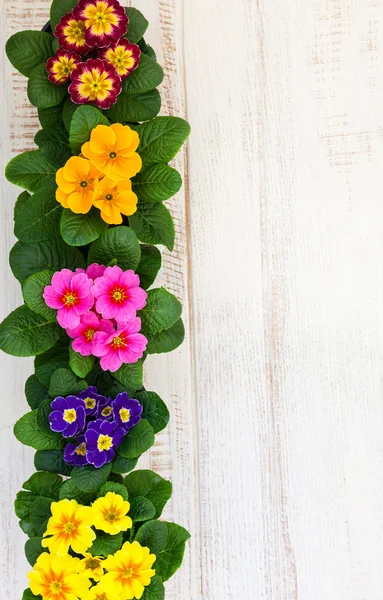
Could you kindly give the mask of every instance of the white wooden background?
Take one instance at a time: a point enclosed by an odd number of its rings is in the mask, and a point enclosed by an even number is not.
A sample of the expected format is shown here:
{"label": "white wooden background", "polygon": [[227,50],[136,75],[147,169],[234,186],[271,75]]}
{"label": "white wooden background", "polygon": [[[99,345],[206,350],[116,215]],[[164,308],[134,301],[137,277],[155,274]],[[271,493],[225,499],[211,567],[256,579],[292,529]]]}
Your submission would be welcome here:
{"label": "white wooden background", "polygon": [[[148,37],[165,68],[166,78],[162,87],[163,113],[187,117],[194,130],[187,149],[176,161],[186,176],[183,192],[170,202],[178,233],[175,253],[166,253],[162,282],[183,301],[188,334],[186,344],[172,355],[151,358],[146,383],[161,394],[171,407],[172,423],[143,464],[174,480],[174,496],[165,516],[187,526],[193,535],[183,568],[166,588],[168,600],[383,600],[383,121],[383,0],[136,0],[135,4],[151,21]],[[12,437],[12,425],[25,412],[24,381],[32,371],[32,361],[1,356],[0,512],[0,599],[18,599],[26,585],[22,535],[12,511],[13,496],[32,471],[32,454]],[[1,54],[1,171],[11,156],[31,147],[38,122],[25,94],[25,79],[13,71]],[[21,303],[20,290],[8,267],[8,252],[13,244],[12,215],[17,190],[1,179],[0,318]],[[50,0],[1,0],[0,47],[14,31],[40,27],[46,22]]]}

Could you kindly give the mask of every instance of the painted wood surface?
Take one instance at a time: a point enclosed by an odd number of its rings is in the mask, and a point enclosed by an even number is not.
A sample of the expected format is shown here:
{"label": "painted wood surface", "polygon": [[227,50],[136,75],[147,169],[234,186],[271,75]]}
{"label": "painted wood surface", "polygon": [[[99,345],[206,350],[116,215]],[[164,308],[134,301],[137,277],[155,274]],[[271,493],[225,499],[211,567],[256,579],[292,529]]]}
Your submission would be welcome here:
{"label": "painted wood surface", "polygon": [[[168,600],[383,600],[383,267],[383,211],[382,188],[383,142],[383,0],[138,0],[134,3],[151,21],[148,37],[165,69],[162,113],[188,117],[194,130],[187,148],[175,161],[186,177],[183,191],[168,204],[176,221],[177,243],[174,253],[166,253],[161,281],[182,300],[188,335],[183,347],[171,355],[150,358],[146,386],[159,392],[171,409],[171,426],[158,436],[154,450],[141,462],[173,480],[174,496],[165,516],[188,527],[193,535],[183,568],[167,586]],[[13,514],[12,498],[33,469],[33,453],[13,439],[12,424],[25,412],[24,381],[32,371],[32,361],[0,355],[2,383],[0,502],[1,550],[0,599],[20,598],[28,567],[23,556],[24,537]],[[25,79],[14,72],[2,55],[0,158],[3,166],[14,154],[32,147],[37,125],[35,110],[28,104]],[[13,244],[13,207],[18,191],[1,178],[0,318],[21,303],[21,292],[8,267],[8,253]],[[46,22],[50,0],[2,0],[1,9],[0,46],[15,31],[40,27]]]}

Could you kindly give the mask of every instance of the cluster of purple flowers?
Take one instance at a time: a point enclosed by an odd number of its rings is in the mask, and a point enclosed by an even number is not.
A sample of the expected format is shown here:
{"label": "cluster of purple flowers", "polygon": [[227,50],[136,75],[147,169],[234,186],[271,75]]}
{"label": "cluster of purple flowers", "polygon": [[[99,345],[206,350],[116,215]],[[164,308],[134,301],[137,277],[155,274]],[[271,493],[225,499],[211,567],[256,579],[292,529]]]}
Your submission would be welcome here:
{"label": "cluster of purple flowers", "polygon": [[51,404],[52,411],[49,417],[51,431],[59,432],[66,438],[74,438],[66,447],[64,453],[64,459],[69,465],[79,466],[92,465],[97,468],[112,461],[115,455],[115,449],[120,445],[128,431],[141,420],[142,406],[137,400],[129,398],[127,392],[122,392],[114,399],[99,395],[96,387],[91,387],[75,396],[56,397]]}

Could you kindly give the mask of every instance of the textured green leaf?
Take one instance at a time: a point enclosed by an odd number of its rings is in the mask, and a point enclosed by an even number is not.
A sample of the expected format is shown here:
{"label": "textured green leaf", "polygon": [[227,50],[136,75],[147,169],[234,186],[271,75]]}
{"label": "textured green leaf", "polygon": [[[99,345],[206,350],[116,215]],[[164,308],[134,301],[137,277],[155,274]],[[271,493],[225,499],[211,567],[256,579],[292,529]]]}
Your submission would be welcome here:
{"label": "textured green leaf", "polygon": [[111,471],[111,462],[97,469],[92,466],[82,467],[75,467],[72,471],[71,477],[76,487],[78,487],[83,492],[91,493],[92,492],[97,492],[100,487],[105,483]]}
{"label": "textured green leaf", "polygon": [[33,537],[28,540],[25,544],[25,551],[26,557],[30,565],[33,567],[41,553],[48,551],[41,546],[42,537]]}
{"label": "textured green leaf", "polygon": [[155,392],[145,391],[140,391],[135,394],[135,398],[137,398],[143,407],[142,417],[150,423],[155,433],[162,431],[167,425],[169,421],[169,412],[166,405],[160,397]]}
{"label": "textured green leaf", "polygon": [[18,71],[27,77],[29,77],[37,66],[45,62],[53,55],[52,44],[54,39],[52,35],[44,32],[36,31],[22,31],[16,33],[9,38],[6,44],[6,53],[9,60]]}
{"label": "textured green leaf", "polygon": [[48,391],[47,387],[42,384],[35,375],[31,375],[27,380],[25,386],[25,393],[27,401],[32,410],[36,409],[44,400],[48,398]]}
{"label": "textured green leaf", "polygon": [[156,556],[163,551],[166,545],[168,534],[167,526],[163,521],[153,520],[144,524],[143,524],[137,532],[135,539],[143,546],[149,547],[152,554],[153,552]]}
{"label": "textured green leaf", "polygon": [[58,105],[63,100],[67,93],[67,85],[57,85],[49,81],[46,69],[46,63],[41,63],[32,72],[29,77],[27,92],[31,104],[38,108],[47,108]]}
{"label": "textured green leaf", "polygon": [[162,244],[172,251],[174,246],[175,234],[173,219],[168,209],[161,203],[139,202],[137,208],[137,212],[129,217],[129,223],[131,227],[135,232],[139,240],[145,243],[154,245],[158,244]]}
{"label": "textured green leaf", "polygon": [[74,112],[70,126],[70,136],[69,138],[70,144],[73,154],[80,154],[82,146],[85,142],[89,141],[92,131],[96,126],[101,124],[109,127],[110,123],[106,117],[97,108],[90,106],[81,106]]}
{"label": "textured green leaf", "polygon": [[70,474],[71,468],[65,462],[63,458],[63,450],[40,450],[36,452],[34,459],[34,463],[36,470],[40,471],[41,470],[47,471],[52,473],[61,474],[67,476]]}
{"label": "textured green leaf", "polygon": [[22,597],[22,600],[33,600],[37,599],[38,600],[42,600],[42,596],[40,595],[37,596],[33,594],[31,590],[29,588],[25,590]]}
{"label": "textured green leaf", "polygon": [[[72,155],[69,145],[69,140],[67,132],[62,121],[61,120],[49,126],[44,127],[44,128],[36,133],[34,141],[37,146],[39,146],[40,150],[46,157],[57,169],[63,166]],[[54,110],[56,107],[41,110]],[[57,108],[62,112],[61,104]]]}
{"label": "textured green leaf", "polygon": [[115,259],[117,263],[123,270],[136,269],[139,263],[141,253],[139,244],[135,233],[129,227],[119,226],[107,230],[91,245],[88,256],[88,264],[97,263],[107,265]]}
{"label": "textured green leaf", "polygon": [[182,179],[178,171],[164,164],[158,164],[138,173],[132,181],[133,185],[133,190],[138,197],[140,202],[159,202],[167,200],[176,194],[180,189],[182,185]]}
{"label": "textured green leaf", "polygon": [[27,191],[23,191],[18,197],[15,204],[14,211],[14,220],[15,220],[18,214],[22,209],[25,204],[30,197],[30,195]]}
{"label": "textured green leaf", "polygon": [[39,188],[26,202],[23,207],[18,213],[15,220],[14,234],[21,241],[25,243],[41,242],[58,237],[60,230],[60,221],[63,208],[57,201],[55,195],[55,190],[52,186]]}
{"label": "textured green leaf", "polygon": [[113,106],[105,113],[109,120],[113,122],[134,123],[147,121],[157,116],[161,108],[161,97],[157,89],[141,94],[131,95],[123,92],[119,95],[117,103]]}
{"label": "textured green leaf", "polygon": [[138,133],[140,138],[140,143],[138,151],[141,156],[145,168],[155,164],[161,163],[165,164],[174,158],[186,140],[190,133],[190,125],[183,119],[176,117],[168,117],[158,117],[150,121],[134,127]]}
{"label": "textured green leaf", "polygon": [[129,499],[128,493],[126,488],[124,485],[117,483],[109,481],[108,481],[101,487],[97,495],[98,498],[106,496],[107,493],[110,492],[120,495],[124,500],[128,501]]}
{"label": "textured green leaf", "polygon": [[143,384],[143,365],[141,359],[135,363],[131,364],[124,364],[115,372],[111,374],[118,382],[122,384],[128,393],[133,393],[139,389],[141,389]]}
{"label": "textured green leaf", "polygon": [[81,246],[86,245],[98,239],[101,234],[106,231],[108,227],[107,223],[100,217],[100,211],[93,207],[88,214],[77,214],[68,209],[64,209],[61,219],[60,229],[63,240],[70,246]]}
{"label": "textured green leaf", "polygon": [[47,526],[48,521],[51,516],[51,512],[50,508],[52,503],[54,499],[40,496],[35,499],[31,506],[30,513],[30,521],[36,532],[37,536],[41,536],[45,533]]}
{"label": "textured green leaf", "polygon": [[87,551],[94,556],[108,556],[115,553],[120,550],[123,543],[123,534],[119,533],[113,536],[103,532],[97,530],[97,537],[90,549]]}
{"label": "textured green leaf", "polygon": [[74,351],[70,345],[69,354],[70,359],[69,362],[71,370],[80,378],[85,378],[91,371],[94,365],[95,361],[95,356],[89,356],[85,357]]}
{"label": "textured green leaf", "polygon": [[36,357],[35,362],[35,372],[36,376],[41,383],[48,388],[49,388],[51,378],[54,372],[61,368],[69,368],[69,339],[62,337],[54,347],[48,351]]}
{"label": "textured green leaf", "polygon": [[123,91],[131,95],[140,94],[150,91],[158,87],[162,83],[164,76],[163,70],[159,64],[151,59],[147,55],[142,53],[138,67],[123,81]]}
{"label": "textured green leaf", "polygon": [[146,42],[144,38],[142,38],[139,43],[139,46],[142,52],[151,58],[152,60],[156,62],[157,60],[156,54],[153,48],[148,44]]}
{"label": "textured green leaf", "polygon": [[58,341],[60,334],[60,328],[56,321],[48,322],[41,316],[30,310],[27,306],[23,305],[11,313],[0,325],[0,349],[10,355],[26,357],[40,354],[50,349]]}
{"label": "textured green leaf", "polygon": [[161,577],[164,582],[170,579],[182,564],[184,555],[186,542],[190,537],[190,535],[186,529],[174,523],[170,523],[166,522],[168,533],[167,541],[163,550],[157,555],[157,559],[155,565],[156,573]]}
{"label": "textured green leaf", "polygon": [[14,507],[16,515],[19,519],[25,520],[29,520],[30,514],[30,508],[33,502],[36,497],[36,495],[26,491],[22,490],[23,491],[18,492],[14,503]]}
{"label": "textured green leaf", "polygon": [[161,514],[165,505],[171,496],[172,490],[172,486],[171,482],[164,479],[157,474],[149,470],[137,470],[127,475],[124,480],[124,485],[127,487],[130,501],[137,496],[144,496],[152,502],[156,509],[156,513],[155,518],[158,518]]}
{"label": "textured green leaf", "polygon": [[138,458],[131,459],[127,459],[121,456],[117,453],[113,461],[112,466],[112,471],[117,474],[125,475],[130,472],[137,466]]}
{"label": "textured green leaf", "polygon": [[55,272],[65,268],[67,268],[73,271],[77,268],[85,268],[85,259],[78,249],[65,244],[61,238],[57,238],[44,242],[40,242],[29,244],[25,244],[22,242],[17,242],[10,252],[10,266],[15,277],[22,283],[32,274],[46,270]]}
{"label": "textured green leaf", "polygon": [[155,507],[150,500],[145,497],[137,496],[131,502],[129,514],[134,523],[148,521],[154,518],[156,511]]}
{"label": "textured green leaf", "polygon": [[52,29],[54,30],[60,21],[63,16],[72,11],[75,6],[77,6],[78,0],[53,0],[50,11],[50,20]]}
{"label": "textured green leaf", "polygon": [[143,419],[130,430],[125,437],[122,443],[118,448],[118,454],[126,458],[136,458],[148,450],[153,446],[155,439],[153,428],[147,420]]}
{"label": "textured green leaf", "polygon": [[35,473],[23,484],[23,488],[30,491],[34,494],[39,496],[50,497],[56,500],[59,498],[59,491],[63,481],[61,477],[57,475],[47,472],[38,472],[40,473]]}
{"label": "textured green leaf", "polygon": [[51,107],[42,109],[38,109],[38,115],[40,123],[43,128],[49,128],[55,125],[60,124],[60,126],[63,121],[63,112],[64,102],[59,103],[61,104]]}
{"label": "textured green leaf", "polygon": [[5,171],[6,178],[13,184],[26,189],[32,192],[36,191],[38,188],[49,185],[55,185],[56,167],[44,156],[40,150],[32,150],[20,154],[13,158],[8,164]]}
{"label": "textured green leaf", "polygon": [[142,331],[150,336],[155,335],[170,328],[180,319],[182,311],[182,305],[178,299],[164,288],[157,288],[149,291],[146,306],[138,313],[142,321]]}
{"label": "textured green leaf", "polygon": [[17,421],[14,428],[14,433],[16,438],[25,445],[30,446],[38,450],[50,450],[63,448],[62,447],[64,443],[63,438],[58,437],[54,432],[50,434],[42,432],[38,427],[37,422],[37,410],[35,410],[26,414]]}
{"label": "textured green leaf", "polygon": [[179,319],[173,326],[168,329],[150,337],[148,341],[147,350],[147,354],[156,354],[170,352],[174,350],[180,346],[184,340],[185,336],[185,328],[182,319]]}
{"label": "textured green leaf", "polygon": [[72,394],[74,395],[88,388],[86,380],[78,380],[72,371],[68,369],[59,369],[52,374],[49,387],[49,395],[53,398],[60,396],[65,397]]}
{"label": "textured green leaf", "polygon": [[60,489],[59,499],[61,500],[66,498],[69,499],[75,499],[79,504],[86,505],[90,505],[94,501],[96,496],[95,492],[88,493],[82,491],[77,487],[72,479],[67,479],[63,484]]}
{"label": "textured green leaf", "polygon": [[[42,402],[39,406],[37,410],[36,422],[38,427],[42,432],[50,435],[54,432],[50,429],[49,416],[52,412],[51,405],[52,400],[49,398]],[[59,437],[62,437],[60,433],[54,434]]]}
{"label": "textured green leaf", "polygon": [[146,290],[153,284],[161,267],[162,259],[160,251],[154,246],[142,244],[140,247],[141,249],[141,258],[136,271],[140,278],[140,286]]}
{"label": "textured green leaf", "polygon": [[70,130],[71,121],[76,110],[77,110],[78,106],[71,101],[70,97],[69,97],[64,101],[63,110],[63,119],[65,127],[69,134]]}
{"label": "textured green leaf", "polygon": [[165,589],[164,584],[160,576],[155,575],[151,580],[150,584],[145,589],[141,600],[164,600],[165,596]]}
{"label": "textured green leaf", "polygon": [[45,318],[45,319],[53,322],[56,318],[57,311],[47,306],[43,297],[44,290],[46,286],[50,285],[53,274],[53,271],[46,270],[32,275],[26,279],[22,286],[22,290],[24,301],[31,310]]}
{"label": "textured green leaf", "polygon": [[135,43],[139,42],[144,35],[148,27],[149,23],[140,11],[135,8],[129,7],[124,9],[125,10],[129,19],[128,31],[125,37],[127,37],[131,43]]}

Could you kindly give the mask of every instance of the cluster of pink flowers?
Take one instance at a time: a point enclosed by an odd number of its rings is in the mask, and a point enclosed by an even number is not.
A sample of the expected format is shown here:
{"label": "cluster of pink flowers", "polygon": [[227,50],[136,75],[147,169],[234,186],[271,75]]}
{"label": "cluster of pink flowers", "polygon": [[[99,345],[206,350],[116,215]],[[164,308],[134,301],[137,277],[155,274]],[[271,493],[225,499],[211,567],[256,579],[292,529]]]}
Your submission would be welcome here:
{"label": "cluster of pink flowers", "polygon": [[123,271],[119,266],[107,267],[94,263],[86,271],[78,269],[74,272],[64,268],[52,276],[51,285],[45,287],[43,297],[48,306],[57,310],[57,321],[73,340],[72,344],[73,350],[84,356],[92,355],[100,358],[101,369],[114,372],[120,368],[123,363],[135,363],[142,357],[147,345],[147,339],[140,333],[141,321],[136,312],[146,305],[147,293],[140,286],[140,277],[131,270]]}

